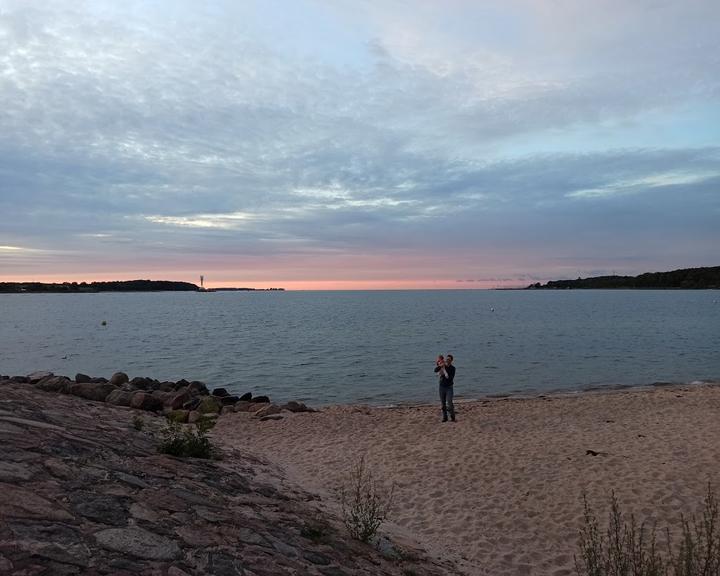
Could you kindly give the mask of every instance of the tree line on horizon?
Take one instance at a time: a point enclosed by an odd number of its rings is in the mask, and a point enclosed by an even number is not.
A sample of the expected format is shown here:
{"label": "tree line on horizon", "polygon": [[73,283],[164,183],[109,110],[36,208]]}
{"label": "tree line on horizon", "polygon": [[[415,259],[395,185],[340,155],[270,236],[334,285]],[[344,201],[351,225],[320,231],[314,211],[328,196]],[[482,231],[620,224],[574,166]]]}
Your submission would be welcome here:
{"label": "tree line on horizon", "polygon": [[49,283],[33,282],[0,282],[0,293],[83,293],[106,292],[133,292],[156,291],[197,291],[201,288],[194,284],[186,282],[172,281],[132,280],[124,281],[80,282]]}
{"label": "tree line on horizon", "polygon": [[603,276],[572,280],[560,280],[550,281],[545,284],[537,283],[530,285],[526,289],[720,289],[720,266],[705,267],[681,269],[665,272],[646,273],[636,276]]}

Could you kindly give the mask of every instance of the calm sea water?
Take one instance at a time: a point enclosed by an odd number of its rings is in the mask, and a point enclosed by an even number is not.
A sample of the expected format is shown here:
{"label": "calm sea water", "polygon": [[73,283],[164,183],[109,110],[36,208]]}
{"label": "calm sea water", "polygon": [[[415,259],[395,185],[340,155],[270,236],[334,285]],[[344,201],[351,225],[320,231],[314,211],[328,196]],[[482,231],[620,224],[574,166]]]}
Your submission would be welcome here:
{"label": "calm sea water", "polygon": [[315,405],[355,402],[378,404],[435,401],[434,360],[439,353],[453,352],[457,361],[456,394],[468,398],[489,395],[581,390],[601,386],[646,385],[656,383],[720,380],[720,291],[360,291],[356,292],[259,292],[0,295],[0,373],[13,375],[43,369],[71,376],[78,372],[107,377],[119,369],[132,376],[149,376],[163,380],[196,379],[237,392],[267,393],[276,400],[300,399]]}

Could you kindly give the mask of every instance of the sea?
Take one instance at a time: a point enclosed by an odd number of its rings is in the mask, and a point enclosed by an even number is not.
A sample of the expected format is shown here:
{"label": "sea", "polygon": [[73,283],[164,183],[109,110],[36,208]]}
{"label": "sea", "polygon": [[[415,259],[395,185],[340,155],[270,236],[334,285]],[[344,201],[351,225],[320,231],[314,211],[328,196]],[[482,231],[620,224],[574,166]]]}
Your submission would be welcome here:
{"label": "sea", "polygon": [[720,381],[720,291],[644,290],[572,290],[550,291],[496,290],[439,291],[317,291],[185,292],[65,294],[0,294],[0,374],[21,375],[41,369],[73,377],[77,373],[109,377],[116,371],[163,380],[203,380],[210,388],[224,387],[232,393],[266,394],[276,401],[299,400],[314,406],[359,403],[383,406],[432,402],[437,398],[437,380],[433,370],[438,354],[454,354],[456,367],[455,392],[458,399],[581,392],[589,390]]}

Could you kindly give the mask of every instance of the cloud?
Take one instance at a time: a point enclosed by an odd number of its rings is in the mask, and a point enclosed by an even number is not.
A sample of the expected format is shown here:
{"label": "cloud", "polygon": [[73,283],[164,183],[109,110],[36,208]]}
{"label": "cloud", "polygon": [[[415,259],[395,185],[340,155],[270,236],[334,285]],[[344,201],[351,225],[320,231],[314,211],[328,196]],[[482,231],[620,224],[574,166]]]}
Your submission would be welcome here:
{"label": "cloud", "polygon": [[[680,110],[700,110],[700,121],[720,111],[716,3],[540,3],[519,0],[500,3],[395,3],[307,2],[273,19],[273,3],[142,3],[6,2],[0,10],[0,207],[4,219],[0,244],[53,248],[113,262],[189,261],[197,254],[248,254],[283,260],[288,255],[309,257],[308,276],[329,265],[317,255],[379,253],[391,260],[398,254],[420,254],[443,267],[448,251],[464,262],[512,267],[518,274],[563,257],[601,258],[603,251],[618,258],[632,245],[650,261],[669,251],[656,239],[671,228],[676,260],[714,257],[710,244],[719,238],[709,219],[718,214],[718,134],[683,125]],[[509,272],[499,268],[486,274],[453,274],[459,278],[507,278]],[[670,214],[684,214],[685,226],[668,222]],[[628,134],[638,134],[639,145],[627,146]],[[601,146],[591,135],[605,133]],[[670,131],[664,119],[677,119]]]}

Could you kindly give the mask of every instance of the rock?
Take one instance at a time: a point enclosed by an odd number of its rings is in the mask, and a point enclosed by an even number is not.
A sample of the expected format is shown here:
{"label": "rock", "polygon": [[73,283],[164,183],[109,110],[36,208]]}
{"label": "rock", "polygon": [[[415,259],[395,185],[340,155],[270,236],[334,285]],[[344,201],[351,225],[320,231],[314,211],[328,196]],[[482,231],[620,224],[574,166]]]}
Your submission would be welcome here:
{"label": "rock", "polygon": [[34,384],[47,377],[54,376],[54,373],[47,371],[37,371],[27,375],[28,383]]}
{"label": "rock", "polygon": [[256,403],[270,403],[270,400],[268,396],[255,396],[257,397],[253,397],[250,401]]}
{"label": "rock", "polygon": [[13,381],[13,382],[20,383],[29,383],[30,381],[28,377],[26,376],[14,376],[9,379]]}
{"label": "rock", "polygon": [[222,407],[221,411],[221,415],[223,415],[236,412],[233,405],[227,405]]}
{"label": "rock", "polygon": [[189,392],[193,395],[208,395],[208,390],[205,384],[201,382],[197,381],[192,381],[188,387]]}
{"label": "rock", "polygon": [[312,551],[305,551],[303,554],[303,558],[314,564],[319,565],[329,565],[331,561],[328,557],[322,554]]}
{"label": "rock", "polygon": [[0,461],[0,482],[8,482],[27,481],[33,476],[34,472],[32,468],[27,464],[22,463],[6,462]]}
{"label": "rock", "polygon": [[309,412],[314,411],[309,408],[303,403],[298,402],[294,401],[291,401],[281,406],[283,409],[292,412]]}
{"label": "rock", "polygon": [[224,396],[220,398],[220,400],[223,406],[232,405],[234,405],[239,399],[239,397],[231,395],[227,395],[229,396]]}
{"label": "rock", "polygon": [[172,393],[160,390],[155,390],[151,392],[151,395],[161,401],[164,405],[170,401],[174,393]]}
{"label": "rock", "polygon": [[280,414],[270,414],[272,415],[267,415],[260,417],[260,421],[278,420],[282,420],[284,417]]}
{"label": "rock", "polygon": [[115,389],[105,398],[105,402],[111,404],[121,406],[130,406],[133,394],[133,392],[120,389]]}
{"label": "rock", "polygon": [[5,525],[5,518],[14,518],[37,519],[61,521],[73,521],[73,517],[65,510],[61,508],[59,503],[39,496],[34,490],[27,490],[16,486],[12,484],[0,483],[0,526]]}
{"label": "rock", "polygon": [[128,375],[122,372],[117,372],[113,374],[110,380],[110,383],[116,386],[120,386],[125,383],[129,381]]}
{"label": "rock", "polygon": [[219,400],[215,397],[211,396],[203,397],[200,403],[197,408],[197,411],[204,414],[207,413],[219,413],[221,409],[221,404]]}
{"label": "rock", "polygon": [[190,393],[186,389],[176,392],[174,395],[170,396],[166,403],[169,407],[175,410],[179,409],[183,407],[185,403],[189,402],[191,399]]}
{"label": "rock", "polygon": [[101,401],[105,401],[109,394],[116,390],[116,386],[112,384],[94,383],[75,383],[77,384],[72,384],[67,388],[67,392],[72,395],[79,396],[88,400]]}
{"label": "rock", "polygon": [[164,392],[170,392],[175,390],[175,382],[166,381],[161,383],[160,383],[157,389]]}
{"label": "rock", "polygon": [[257,405],[249,401],[245,401],[239,400],[234,406],[235,412],[247,412],[253,409],[257,409]]}
{"label": "rock", "polygon": [[150,411],[155,411],[162,410],[163,406],[163,401],[146,392],[138,391],[132,394],[130,405],[133,408]]}
{"label": "rock", "polygon": [[173,410],[167,414],[167,419],[172,422],[183,423],[187,423],[190,411],[184,410],[179,409],[177,410]]}
{"label": "rock", "polygon": [[188,423],[192,424],[195,423],[200,420],[201,416],[202,416],[200,412],[193,410],[189,412],[188,417]]}
{"label": "rock", "polygon": [[99,523],[117,526],[121,526],[126,524],[127,511],[126,499],[121,497],[101,494],[94,494],[91,492],[75,492],[71,495],[71,499],[74,505],[74,511],[78,514]]}
{"label": "rock", "polygon": [[107,383],[110,381],[106,378],[102,377],[95,377],[91,379],[91,382],[96,383]]}
{"label": "rock", "polygon": [[221,388],[217,388],[213,389],[212,394],[213,396],[222,397],[229,396],[229,395],[228,391],[224,388],[220,387]]}
{"label": "rock", "polygon": [[184,379],[182,379],[174,383],[174,389],[177,390],[188,387],[191,383]]}
{"label": "rock", "polygon": [[240,401],[250,401],[252,398],[252,393],[250,392],[248,392],[240,396]]}
{"label": "rock", "polygon": [[254,417],[260,418],[276,414],[279,414],[282,410],[279,405],[274,404],[270,404],[265,406],[254,412]]}
{"label": "rock", "polygon": [[150,522],[157,522],[159,518],[158,514],[149,508],[141,504],[137,503],[132,503],[129,510],[132,517]]}
{"label": "rock", "polygon": [[139,390],[148,390],[152,384],[152,380],[148,378],[142,377],[135,377],[129,381],[129,385],[134,389]]}
{"label": "rock", "polygon": [[39,389],[50,392],[57,392],[66,393],[68,389],[73,383],[70,379],[64,376],[58,376],[50,375],[36,382],[35,386]]}
{"label": "rock", "polygon": [[75,382],[78,383],[87,383],[91,382],[92,378],[89,376],[85,374],[81,373],[77,373],[75,377]]}
{"label": "rock", "polygon": [[181,551],[178,545],[175,541],[137,527],[113,528],[99,531],[94,535],[97,542],[103,547],[109,550],[129,554],[138,558],[148,560],[172,560],[178,557]]}
{"label": "rock", "polygon": [[182,408],[190,410],[195,410],[199,405],[202,399],[198,398],[192,398],[192,399],[188,401],[183,404]]}

